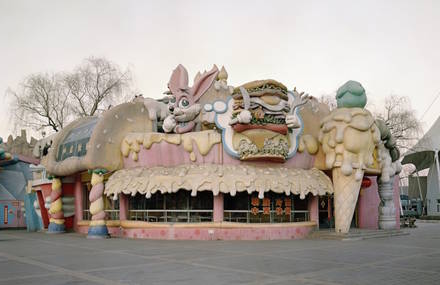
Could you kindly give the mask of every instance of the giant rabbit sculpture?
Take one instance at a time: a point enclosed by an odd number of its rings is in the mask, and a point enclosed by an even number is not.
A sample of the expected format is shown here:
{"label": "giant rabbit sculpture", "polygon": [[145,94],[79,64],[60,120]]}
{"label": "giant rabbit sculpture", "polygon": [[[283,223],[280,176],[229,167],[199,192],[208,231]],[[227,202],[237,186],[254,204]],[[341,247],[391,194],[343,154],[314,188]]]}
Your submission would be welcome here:
{"label": "giant rabbit sculpture", "polygon": [[197,119],[203,107],[198,102],[201,97],[211,86],[219,73],[218,68],[215,66],[209,71],[197,76],[192,87],[188,87],[188,72],[182,65],[178,65],[176,69],[173,72],[169,82],[168,87],[171,93],[171,97],[168,104],[169,115],[165,119],[163,125],[163,130],[168,133],[186,133],[197,129],[197,125],[201,126],[200,123]]}

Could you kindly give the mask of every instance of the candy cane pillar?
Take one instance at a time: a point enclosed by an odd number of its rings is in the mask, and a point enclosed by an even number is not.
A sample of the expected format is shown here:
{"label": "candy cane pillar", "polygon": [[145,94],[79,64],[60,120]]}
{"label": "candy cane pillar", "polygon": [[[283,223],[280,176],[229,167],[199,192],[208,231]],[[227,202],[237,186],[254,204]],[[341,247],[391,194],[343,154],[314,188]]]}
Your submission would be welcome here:
{"label": "candy cane pillar", "polygon": [[89,195],[90,205],[90,212],[92,215],[92,220],[90,223],[88,231],[88,238],[110,238],[108,231],[105,221],[106,215],[104,209],[104,202],[103,198],[104,186],[103,179],[104,181],[104,175],[106,171],[102,169],[98,169],[93,171],[91,180],[92,188]]}
{"label": "candy cane pillar", "polygon": [[48,228],[48,233],[65,233],[65,227],[64,223],[65,223],[63,210],[62,199],[62,184],[60,178],[52,178],[52,189],[50,197],[51,197],[51,202],[49,210],[50,218],[50,222]]}

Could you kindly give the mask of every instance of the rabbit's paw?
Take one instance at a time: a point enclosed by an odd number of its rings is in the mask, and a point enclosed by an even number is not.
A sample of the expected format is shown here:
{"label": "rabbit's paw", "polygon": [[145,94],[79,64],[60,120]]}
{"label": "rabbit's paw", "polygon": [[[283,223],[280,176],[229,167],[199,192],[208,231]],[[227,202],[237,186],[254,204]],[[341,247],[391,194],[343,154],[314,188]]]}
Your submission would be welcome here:
{"label": "rabbit's paw", "polygon": [[170,115],[166,117],[163,123],[163,127],[162,125],[163,130],[167,133],[172,133],[177,124],[175,119],[174,116]]}

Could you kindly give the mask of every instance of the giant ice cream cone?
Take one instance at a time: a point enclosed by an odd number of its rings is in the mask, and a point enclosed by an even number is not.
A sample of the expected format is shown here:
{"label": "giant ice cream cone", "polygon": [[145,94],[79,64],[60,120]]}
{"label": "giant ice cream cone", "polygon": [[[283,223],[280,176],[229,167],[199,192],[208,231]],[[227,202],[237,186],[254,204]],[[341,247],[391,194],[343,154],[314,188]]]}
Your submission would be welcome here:
{"label": "giant ice cream cone", "polygon": [[334,186],[335,227],[335,231],[339,233],[346,233],[349,231],[354,212],[356,205],[359,193],[362,180],[356,180],[354,172],[352,175],[347,176],[343,174],[340,167],[332,169],[333,184]]}
{"label": "giant ice cream cone", "polygon": [[327,169],[332,169],[334,191],[335,227],[336,232],[341,233],[346,233],[349,231],[357,201],[362,181],[364,170],[374,163],[373,154],[375,147],[380,142],[380,133],[370,112],[364,109],[366,102],[365,90],[358,82],[350,81],[338,89],[337,96],[338,108],[333,111],[321,121],[321,126],[319,138],[325,155],[325,163]]}

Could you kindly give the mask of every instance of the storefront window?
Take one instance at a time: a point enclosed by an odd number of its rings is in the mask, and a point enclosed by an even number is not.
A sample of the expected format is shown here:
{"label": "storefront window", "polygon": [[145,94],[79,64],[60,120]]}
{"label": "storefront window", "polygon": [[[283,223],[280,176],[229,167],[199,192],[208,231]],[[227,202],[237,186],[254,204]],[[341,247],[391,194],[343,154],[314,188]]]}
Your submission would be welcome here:
{"label": "storefront window", "polygon": [[82,185],[82,192],[83,216],[83,220],[91,220],[91,215],[89,211],[90,207],[89,194],[91,188],[91,184],[89,183],[85,183],[83,184]]}
{"label": "storefront window", "polygon": [[114,201],[111,197],[105,196],[103,196],[104,202],[104,207],[106,214],[107,219],[110,220],[119,220],[119,199],[115,200]]}
{"label": "storefront window", "polygon": [[164,194],[158,192],[154,194],[148,199],[143,195],[138,194],[134,197],[130,197],[129,204],[129,216],[131,220],[139,220],[151,222],[208,222],[212,221],[213,198],[212,192],[206,191],[198,192],[196,197],[191,197],[191,192],[183,189],[176,193]]}
{"label": "storefront window", "polygon": [[224,220],[232,222],[257,223],[273,223],[294,222],[309,221],[308,203],[308,199],[301,200],[298,195],[292,195],[288,196],[272,192],[265,193],[264,199],[259,199],[257,193],[249,194],[246,192],[237,193],[237,195],[233,197],[228,194],[224,196]]}

